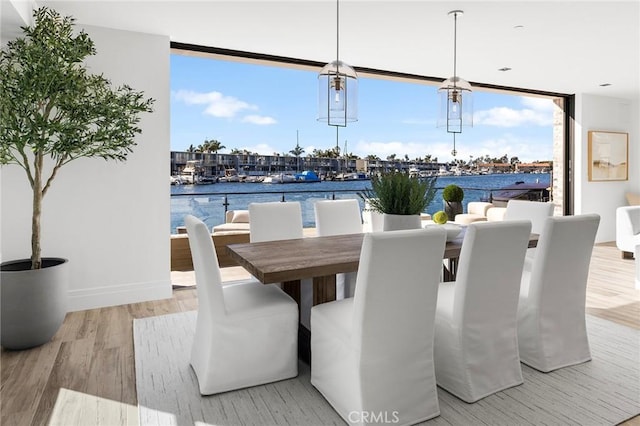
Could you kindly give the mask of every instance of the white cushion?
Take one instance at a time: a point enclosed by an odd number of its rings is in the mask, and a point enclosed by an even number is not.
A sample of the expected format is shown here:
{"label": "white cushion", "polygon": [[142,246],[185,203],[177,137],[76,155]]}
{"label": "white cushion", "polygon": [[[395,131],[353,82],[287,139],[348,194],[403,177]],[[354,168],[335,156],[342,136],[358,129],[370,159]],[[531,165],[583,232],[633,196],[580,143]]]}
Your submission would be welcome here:
{"label": "white cushion", "polygon": [[214,233],[220,232],[237,231],[243,231],[250,232],[250,223],[224,223],[226,224],[215,225],[212,229]]}
{"label": "white cushion", "polygon": [[249,211],[247,210],[234,210],[233,213],[231,220],[231,223],[249,223]]}

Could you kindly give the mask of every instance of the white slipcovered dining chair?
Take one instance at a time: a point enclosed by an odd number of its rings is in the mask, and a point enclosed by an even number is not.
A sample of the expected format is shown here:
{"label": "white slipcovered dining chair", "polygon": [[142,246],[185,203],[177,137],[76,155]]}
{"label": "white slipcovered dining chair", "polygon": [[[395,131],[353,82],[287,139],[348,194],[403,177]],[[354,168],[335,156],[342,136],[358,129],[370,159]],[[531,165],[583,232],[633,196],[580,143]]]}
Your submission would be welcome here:
{"label": "white slipcovered dining chair", "polygon": [[525,252],[528,245],[531,225],[528,221],[478,222],[469,225],[465,234],[459,259],[456,282],[440,283],[436,313],[434,353],[436,377],[438,385],[463,400],[470,403],[523,382],[517,340],[517,305]]}
{"label": "white slipcovered dining chair", "polygon": [[554,207],[554,203],[544,202],[539,202],[513,199],[508,201],[503,220],[530,220],[532,225],[531,232],[537,234],[541,234],[544,228],[546,219],[553,215]]}
{"label": "white slipcovered dining chair", "polygon": [[190,214],[185,219],[196,279],[198,302],[197,320],[190,361],[198,380],[200,394],[207,395],[282,380],[297,376],[298,309],[296,302],[274,285],[264,285],[254,280],[243,280],[223,287],[214,245],[207,225]]}
{"label": "white slipcovered dining chair", "polygon": [[445,246],[445,230],[434,227],[427,229],[368,233],[364,235],[354,297],[318,305],[312,308],[312,324],[311,345],[312,349],[311,382],[348,424],[366,424],[373,421],[371,415],[381,416],[396,424],[413,424],[440,415],[433,366],[433,325],[441,262]]}
{"label": "white slipcovered dining chair", "polygon": [[586,290],[590,261],[600,217],[594,213],[584,215],[547,218],[545,226],[540,238],[532,270],[523,273],[518,313],[518,337],[520,356],[522,362],[538,370],[545,372],[591,360],[585,321],[585,308]]}
{"label": "white slipcovered dining chair", "polygon": [[[262,202],[260,203],[250,203],[248,206],[250,221],[250,242],[276,241],[279,240],[304,238],[301,207],[299,202]],[[308,330],[310,327],[310,310],[313,303],[313,283],[311,279],[306,279],[300,281],[300,321]]]}
{"label": "white slipcovered dining chair", "polygon": [[[360,206],[357,200],[353,199],[344,199],[342,200],[327,200],[319,201],[314,204],[316,230],[317,236],[326,236],[348,234],[363,233],[363,227]],[[336,299],[340,300],[346,297],[353,297],[357,273],[356,272],[336,274]]]}
{"label": "white slipcovered dining chair", "polygon": [[[503,220],[530,220],[532,225],[531,232],[537,234],[541,235],[544,229],[546,219],[553,215],[555,204],[548,202],[539,202],[523,200],[509,200],[504,213]],[[534,257],[536,253],[537,248],[529,248],[526,253],[524,266],[524,270],[531,270]]]}

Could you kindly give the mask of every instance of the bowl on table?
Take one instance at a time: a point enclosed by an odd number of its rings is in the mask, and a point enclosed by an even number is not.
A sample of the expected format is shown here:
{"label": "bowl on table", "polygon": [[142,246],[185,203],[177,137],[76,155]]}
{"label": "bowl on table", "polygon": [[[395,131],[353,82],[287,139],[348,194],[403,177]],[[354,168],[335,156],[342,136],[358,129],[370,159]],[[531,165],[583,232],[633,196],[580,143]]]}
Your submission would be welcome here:
{"label": "bowl on table", "polygon": [[446,237],[447,243],[457,238],[461,233],[463,229],[463,226],[449,222],[442,224],[438,224],[430,220],[428,221],[424,221],[424,227],[432,226],[436,226],[443,227],[446,231]]}

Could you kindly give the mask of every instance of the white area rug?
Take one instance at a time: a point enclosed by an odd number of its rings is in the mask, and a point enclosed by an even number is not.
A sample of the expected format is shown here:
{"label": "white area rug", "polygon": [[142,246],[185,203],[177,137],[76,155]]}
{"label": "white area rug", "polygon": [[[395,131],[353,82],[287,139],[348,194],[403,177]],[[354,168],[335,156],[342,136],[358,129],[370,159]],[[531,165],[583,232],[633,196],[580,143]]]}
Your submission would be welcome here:
{"label": "white area rug", "polygon": [[[200,396],[195,375],[189,364],[189,357],[195,325],[196,311],[134,320],[134,335],[136,382],[141,426],[174,425],[312,425],[345,424],[309,381],[310,371],[306,364],[300,362],[298,378],[207,397]],[[640,331],[588,315],[587,321],[593,361],[545,374],[523,365],[524,384],[493,395],[473,404],[467,404],[438,387],[441,415],[425,424],[442,425],[614,425],[640,413]]]}

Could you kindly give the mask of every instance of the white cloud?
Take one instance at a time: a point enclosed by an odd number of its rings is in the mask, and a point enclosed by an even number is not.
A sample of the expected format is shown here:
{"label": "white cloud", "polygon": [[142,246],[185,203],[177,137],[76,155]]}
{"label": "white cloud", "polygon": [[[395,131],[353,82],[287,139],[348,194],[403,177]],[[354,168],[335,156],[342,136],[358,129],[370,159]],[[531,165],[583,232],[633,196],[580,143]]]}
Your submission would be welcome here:
{"label": "white cloud", "polygon": [[180,90],[174,93],[175,99],[183,102],[188,105],[206,105],[204,112],[205,114],[220,118],[234,118],[239,112],[247,110],[258,110],[257,106],[248,103],[231,96],[226,96],[221,93],[216,91],[203,93],[185,90]]}
{"label": "white cloud", "polygon": [[479,124],[500,127],[516,127],[528,125],[543,126],[549,126],[553,125],[553,110],[554,104],[550,99],[540,98],[522,97],[521,101],[524,107],[523,109],[516,109],[505,107],[497,107],[486,110],[478,111],[474,113],[474,124]]}
{"label": "white cloud", "polygon": [[252,115],[248,115],[244,117],[243,117],[241,121],[243,122],[255,124],[260,125],[268,125],[275,124],[278,122],[273,118],[268,116]]}

